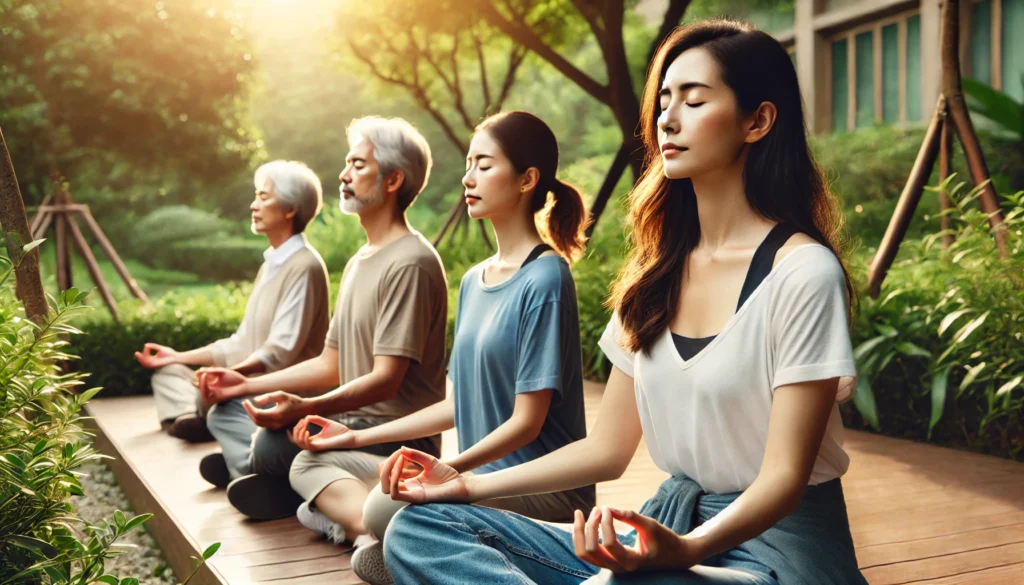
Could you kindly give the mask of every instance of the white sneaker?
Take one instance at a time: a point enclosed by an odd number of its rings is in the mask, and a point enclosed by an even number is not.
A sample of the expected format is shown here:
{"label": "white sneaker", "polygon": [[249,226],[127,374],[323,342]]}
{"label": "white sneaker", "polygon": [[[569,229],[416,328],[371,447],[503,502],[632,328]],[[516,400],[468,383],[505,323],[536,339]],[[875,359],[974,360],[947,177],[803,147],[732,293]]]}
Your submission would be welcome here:
{"label": "white sneaker", "polygon": [[385,564],[382,542],[376,541],[372,543],[357,547],[351,559],[351,566],[356,575],[370,585],[393,585],[394,582]]}
{"label": "white sneaker", "polygon": [[330,541],[335,544],[342,544],[345,540],[346,535],[344,529],[338,524],[334,522],[322,513],[312,508],[309,502],[303,502],[297,509],[296,514],[297,518],[301,525],[316,533],[324,536]]}

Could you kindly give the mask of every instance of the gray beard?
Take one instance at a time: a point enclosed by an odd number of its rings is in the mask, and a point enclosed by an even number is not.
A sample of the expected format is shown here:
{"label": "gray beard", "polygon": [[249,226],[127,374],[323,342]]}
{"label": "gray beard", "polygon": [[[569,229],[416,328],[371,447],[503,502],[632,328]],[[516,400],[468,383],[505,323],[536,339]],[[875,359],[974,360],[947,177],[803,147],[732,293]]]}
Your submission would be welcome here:
{"label": "gray beard", "polygon": [[367,198],[361,199],[354,197],[347,199],[343,196],[340,200],[339,206],[342,212],[349,215],[357,215],[369,209],[379,207],[383,202],[382,181],[378,181],[376,188]]}

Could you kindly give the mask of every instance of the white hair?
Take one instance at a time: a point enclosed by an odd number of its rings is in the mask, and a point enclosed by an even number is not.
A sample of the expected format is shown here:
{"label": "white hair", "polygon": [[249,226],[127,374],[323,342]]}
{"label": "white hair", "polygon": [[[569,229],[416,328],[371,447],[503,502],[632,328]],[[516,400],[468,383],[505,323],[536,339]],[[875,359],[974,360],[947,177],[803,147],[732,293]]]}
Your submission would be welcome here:
{"label": "white hair", "polygon": [[352,120],[347,129],[347,135],[350,146],[358,136],[371,142],[381,178],[397,170],[402,172],[404,179],[396,194],[398,207],[402,211],[408,208],[427,184],[432,165],[432,155],[427,141],[417,129],[408,122],[399,118],[385,118],[377,116],[369,116]]}
{"label": "white hair", "polygon": [[318,215],[322,207],[322,184],[317,175],[303,163],[295,161],[275,160],[262,165],[255,171],[254,182],[257,189],[261,188],[268,179],[272,183],[276,197],[284,209],[295,212],[293,223],[295,233],[302,233],[307,225]]}

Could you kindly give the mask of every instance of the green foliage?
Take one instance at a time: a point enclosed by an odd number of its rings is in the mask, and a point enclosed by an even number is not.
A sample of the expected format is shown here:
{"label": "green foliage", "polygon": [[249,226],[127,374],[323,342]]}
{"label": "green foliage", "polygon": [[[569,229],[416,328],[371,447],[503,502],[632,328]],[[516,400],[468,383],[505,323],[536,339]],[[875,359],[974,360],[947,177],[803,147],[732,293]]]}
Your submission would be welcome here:
{"label": "green foliage", "polygon": [[254,278],[263,260],[263,253],[268,245],[263,237],[250,236],[233,236],[232,232],[239,233],[242,228],[240,223],[226,220],[212,213],[185,206],[170,206],[157,209],[133,225],[129,239],[131,254],[153,268],[168,270],[190,272],[202,279],[215,281],[250,280]]}
{"label": "green foliage", "polygon": [[[948,249],[942,249],[940,232],[903,243],[898,260],[890,271],[878,300],[863,298],[854,328],[855,352],[862,384],[858,392],[869,392],[857,406],[862,417],[884,432],[957,443],[1014,458],[1024,455],[1024,420],[1021,416],[1024,394],[1019,388],[1024,375],[1024,240],[1024,191],[1005,198],[1010,255],[999,259],[985,214],[977,209],[978,188],[968,193],[962,183],[951,188],[956,207],[948,212],[956,242]],[[879,404],[875,412],[864,405],[875,401]]]}
{"label": "green foliage", "polygon": [[[920,126],[879,126],[854,132],[814,136],[812,142],[817,159],[829,178],[833,192],[838,196],[851,234],[864,245],[877,246],[887,226],[924,138],[924,128]],[[980,130],[978,136],[996,191],[1007,193],[1024,189],[1024,153],[1017,142]],[[933,193],[924,193],[908,232],[908,237],[921,237],[936,230],[935,224],[926,220],[938,214],[938,197]],[[970,177],[958,142],[954,148],[953,170],[963,177]],[[938,184],[938,169],[936,165],[929,184]]]}
{"label": "green foliage", "polygon": [[76,392],[83,375],[61,373],[59,362],[70,358],[65,337],[81,333],[70,322],[73,315],[82,310],[85,294],[71,288],[52,302],[52,311],[40,326],[26,320],[12,289],[9,270],[0,279],[0,387],[3,391],[0,407],[0,579],[0,583],[66,583],[119,582],[116,576],[104,574],[104,562],[117,554],[117,539],[149,520],[149,514],[128,518],[118,510],[113,520],[92,524],[81,519],[70,503],[71,495],[84,495],[75,469],[100,457],[90,446],[90,434],[81,427],[81,409],[100,389]]}
{"label": "green foliage", "polygon": [[[1024,103],[1018,102],[1007,93],[999,91],[984,83],[970,78],[962,79],[963,88],[968,98],[968,105],[971,110],[987,118],[1016,136],[1018,140],[1024,142]],[[1024,86],[1024,73],[1020,80]]]}
{"label": "green foliage", "polygon": [[81,361],[81,369],[89,373],[86,379],[89,385],[104,388],[105,396],[144,394],[150,392],[150,378],[152,373],[138,364],[133,357],[134,352],[140,351],[145,342],[154,342],[184,350],[200,347],[214,341],[231,335],[240,323],[248,296],[251,291],[251,284],[214,287],[202,294],[193,291],[171,292],[146,307],[135,301],[123,303],[119,306],[121,324],[114,323],[105,312],[96,311],[78,325],[85,332],[70,349]]}
{"label": "green foliage", "polygon": [[178,182],[194,189],[246,168],[262,147],[245,117],[245,96],[252,63],[240,20],[232,13],[219,9],[230,4],[198,0],[156,3],[146,0],[46,0],[27,2],[2,0],[0,6],[0,118],[26,198],[37,201],[44,191],[51,166],[62,171],[77,187],[80,171],[93,171],[101,177],[113,169],[127,167],[137,180],[140,169],[154,172],[152,183],[179,172]]}

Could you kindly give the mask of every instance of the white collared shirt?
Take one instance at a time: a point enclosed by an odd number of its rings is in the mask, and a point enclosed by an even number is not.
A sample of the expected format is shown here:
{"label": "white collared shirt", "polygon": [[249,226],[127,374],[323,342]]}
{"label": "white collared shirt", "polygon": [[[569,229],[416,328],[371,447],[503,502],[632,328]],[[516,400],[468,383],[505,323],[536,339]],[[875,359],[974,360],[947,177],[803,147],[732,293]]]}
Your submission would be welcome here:
{"label": "white collared shirt", "polygon": [[266,269],[261,279],[260,283],[271,280],[279,268],[296,252],[303,248],[306,244],[306,240],[304,234],[300,233],[292,236],[276,248],[271,247],[264,251],[263,255],[266,263]]}

